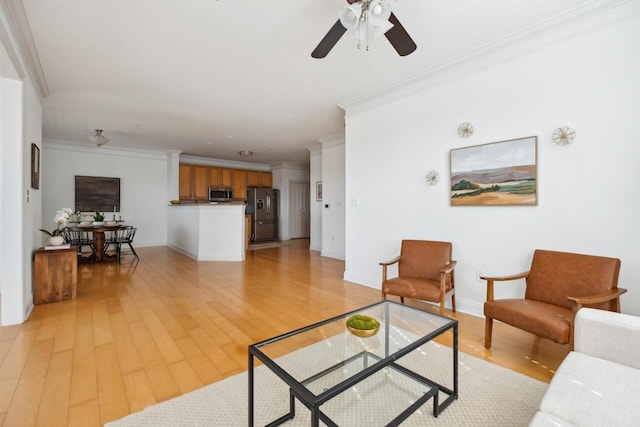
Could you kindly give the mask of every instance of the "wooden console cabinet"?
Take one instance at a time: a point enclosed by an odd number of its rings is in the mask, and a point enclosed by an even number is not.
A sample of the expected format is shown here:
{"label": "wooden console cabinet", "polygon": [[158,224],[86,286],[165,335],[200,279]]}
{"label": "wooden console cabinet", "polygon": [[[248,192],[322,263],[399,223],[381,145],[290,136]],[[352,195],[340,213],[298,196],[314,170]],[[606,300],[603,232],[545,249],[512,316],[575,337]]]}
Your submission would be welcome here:
{"label": "wooden console cabinet", "polygon": [[77,292],[77,253],[75,245],[68,249],[46,250],[43,248],[38,249],[35,254],[34,269],[34,304],[39,304],[57,302],[76,298]]}

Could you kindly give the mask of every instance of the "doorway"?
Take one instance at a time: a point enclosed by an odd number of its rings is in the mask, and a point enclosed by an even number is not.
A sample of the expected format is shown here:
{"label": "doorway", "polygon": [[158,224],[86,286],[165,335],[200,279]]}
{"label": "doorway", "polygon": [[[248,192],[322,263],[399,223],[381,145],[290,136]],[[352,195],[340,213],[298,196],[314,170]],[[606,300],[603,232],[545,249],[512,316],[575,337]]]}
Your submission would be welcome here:
{"label": "doorway", "polygon": [[309,183],[299,182],[290,182],[289,187],[289,225],[290,239],[305,238],[309,238],[310,234],[309,185]]}

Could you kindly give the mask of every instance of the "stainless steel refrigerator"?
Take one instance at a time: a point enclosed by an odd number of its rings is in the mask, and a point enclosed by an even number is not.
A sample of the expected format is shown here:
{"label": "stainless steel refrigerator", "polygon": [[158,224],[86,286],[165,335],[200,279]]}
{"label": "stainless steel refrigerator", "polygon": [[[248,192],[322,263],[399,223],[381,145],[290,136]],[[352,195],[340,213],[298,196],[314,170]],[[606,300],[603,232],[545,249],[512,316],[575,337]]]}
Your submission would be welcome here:
{"label": "stainless steel refrigerator", "polygon": [[278,212],[279,190],[270,188],[247,188],[247,204],[246,213],[251,214],[251,240],[256,242],[274,240],[278,240]]}

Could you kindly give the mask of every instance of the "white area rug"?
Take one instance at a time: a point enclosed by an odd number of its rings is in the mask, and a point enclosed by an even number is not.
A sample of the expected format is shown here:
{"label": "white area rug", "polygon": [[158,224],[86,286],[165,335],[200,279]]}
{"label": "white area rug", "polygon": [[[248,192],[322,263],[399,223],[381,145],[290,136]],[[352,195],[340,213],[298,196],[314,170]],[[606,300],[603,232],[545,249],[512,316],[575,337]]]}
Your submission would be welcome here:
{"label": "white area rug", "polygon": [[[436,418],[432,415],[433,401],[429,400],[418,411],[403,422],[402,426],[527,426],[535,413],[548,385],[513,371],[459,352],[459,399],[455,401]],[[231,427],[248,425],[248,376],[245,372],[168,401],[150,407],[106,425],[112,427],[145,426],[222,426]],[[410,400],[409,392],[404,403],[402,397],[391,398],[388,393],[375,393],[381,388],[375,386],[382,381],[391,381],[396,389],[404,389],[405,377],[392,370],[369,385],[363,384],[345,392],[322,407],[342,426],[368,426],[384,425],[399,413],[394,404],[407,408]],[[261,366],[255,369],[255,425],[265,425],[288,412],[288,389],[268,368]],[[400,363],[448,387],[452,388],[452,349],[435,343],[429,343],[402,359]],[[283,425],[288,426],[310,426],[310,412],[297,401],[295,418]],[[308,365],[309,358],[305,358],[304,363],[289,367],[293,369],[313,370],[317,368]],[[314,357],[319,351],[315,345],[298,351],[314,351]],[[444,401],[447,395],[440,393],[440,402]]]}

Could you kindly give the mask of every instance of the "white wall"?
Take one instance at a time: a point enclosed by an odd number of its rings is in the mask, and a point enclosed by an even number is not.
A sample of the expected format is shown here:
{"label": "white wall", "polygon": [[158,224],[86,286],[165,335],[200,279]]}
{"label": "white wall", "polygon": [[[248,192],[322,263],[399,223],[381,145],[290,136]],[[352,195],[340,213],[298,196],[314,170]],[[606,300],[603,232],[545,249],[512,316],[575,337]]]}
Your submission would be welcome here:
{"label": "white wall", "polygon": [[5,325],[21,323],[26,319],[33,306],[32,289],[33,254],[36,247],[35,235],[40,216],[41,196],[39,191],[30,189],[31,142],[41,145],[42,119],[42,106],[32,82],[29,78],[23,55],[18,47],[17,38],[7,18],[8,14],[5,4],[0,2],[0,120],[0,289],[2,289],[1,308],[1,324]]}
{"label": "white wall", "polygon": [[310,185],[310,250],[321,251],[322,249],[322,201],[316,201],[316,183],[322,181],[322,152],[320,148],[315,149],[310,149],[310,179],[309,177]]}
{"label": "white wall", "polygon": [[272,172],[273,188],[279,189],[279,236],[280,240],[290,240],[289,221],[289,186],[291,182],[309,183],[309,170],[296,165],[284,163],[272,166]]}
{"label": "white wall", "polygon": [[322,141],[322,182],[323,186],[322,213],[322,246],[321,255],[328,257],[344,260],[345,256],[345,146],[343,136],[337,139]]}
{"label": "white wall", "polygon": [[23,216],[24,220],[23,229],[23,239],[25,246],[23,253],[23,259],[24,283],[23,292],[25,304],[25,317],[33,305],[33,287],[29,285],[33,282],[33,271],[32,262],[34,250],[41,246],[42,233],[38,229],[42,221],[42,175],[40,179],[40,189],[31,189],[31,143],[37,144],[42,154],[42,105],[33,85],[28,79],[24,84],[23,139],[23,163],[22,195],[28,193],[28,199],[23,196],[24,208]]}
{"label": "white wall", "polygon": [[[640,227],[637,217],[640,207],[637,185],[640,181],[638,129],[640,110],[640,21],[636,15],[598,28],[448,80],[441,79],[417,93],[370,107],[361,105],[347,108],[346,145],[346,200],[354,200],[346,208],[346,279],[379,289],[382,276],[378,262],[397,256],[402,238],[452,241],[457,265],[456,272],[458,309],[481,315],[486,285],[474,277],[478,269],[490,275],[503,275],[527,271],[534,248],[541,248],[616,257],[623,262],[618,286],[630,289],[622,298],[622,311],[640,315]],[[538,205],[530,207],[451,207],[449,199],[449,153],[451,149],[517,138],[538,135]],[[554,129],[567,124],[578,133],[572,145],[562,147],[550,142]],[[522,296],[523,284],[513,287],[498,285],[496,297]],[[476,133],[468,139],[459,138],[456,131],[460,122],[472,121]],[[442,180],[435,186],[426,185],[424,176],[431,169],[439,170]]]}
{"label": "white wall", "polygon": [[107,146],[97,148],[87,144],[86,148],[75,144],[45,141],[42,157],[43,225],[47,228],[52,228],[52,221],[57,210],[66,207],[75,208],[75,175],[114,177],[120,178],[121,210],[118,214],[129,224],[137,227],[134,245],[139,246],[148,246],[167,245],[167,208],[170,199],[167,186],[167,175],[171,169],[168,165],[173,157],[164,153],[144,152],[130,150],[112,149]]}

